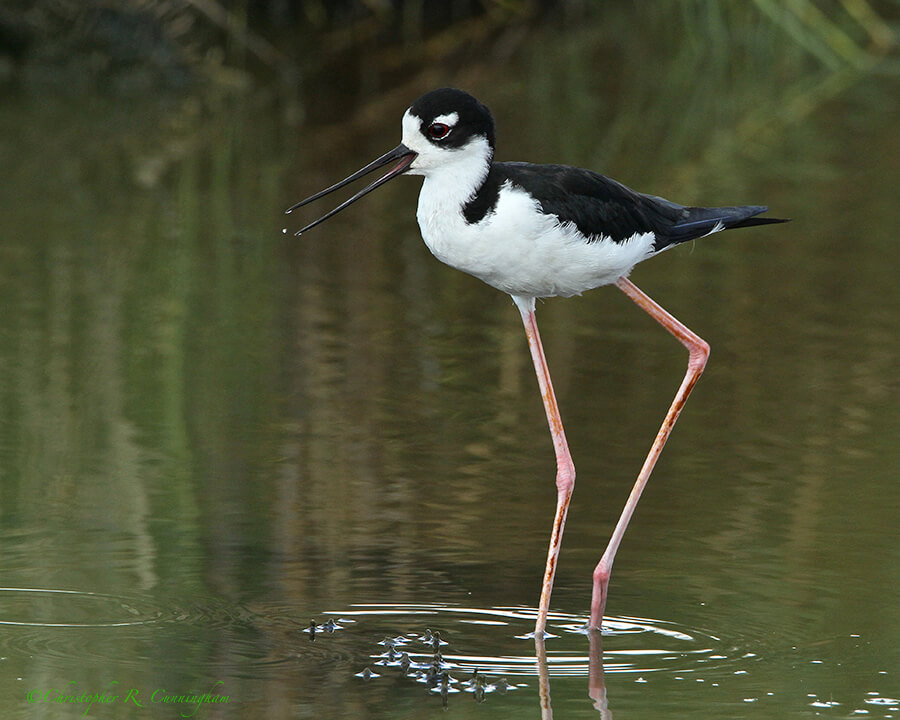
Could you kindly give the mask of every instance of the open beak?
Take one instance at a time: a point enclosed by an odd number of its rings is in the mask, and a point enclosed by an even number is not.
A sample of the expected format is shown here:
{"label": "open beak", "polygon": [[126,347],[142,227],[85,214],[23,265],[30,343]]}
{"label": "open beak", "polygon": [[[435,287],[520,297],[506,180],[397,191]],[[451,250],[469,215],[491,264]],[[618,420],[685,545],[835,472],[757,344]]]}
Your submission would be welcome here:
{"label": "open beak", "polygon": [[289,213],[336,190],[393,161],[398,161],[396,165],[381,177],[329,212],[296,232],[298,236],[330,218],[379,186],[404,173],[415,159],[418,153],[401,144],[345,179],[303,200],[288,208],[285,212]]}

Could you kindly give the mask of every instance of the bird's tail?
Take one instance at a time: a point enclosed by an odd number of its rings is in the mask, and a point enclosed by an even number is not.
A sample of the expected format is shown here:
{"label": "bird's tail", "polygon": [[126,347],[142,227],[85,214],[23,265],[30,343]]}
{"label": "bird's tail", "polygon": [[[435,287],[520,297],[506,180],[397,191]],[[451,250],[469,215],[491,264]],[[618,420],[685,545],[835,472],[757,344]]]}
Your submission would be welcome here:
{"label": "bird's tail", "polygon": [[669,227],[664,238],[658,238],[658,250],[723,230],[769,224],[788,222],[787,218],[755,217],[769,210],[766,206],[734,206],[732,207],[685,207],[683,220]]}
{"label": "bird's tail", "polygon": [[[731,224],[726,225],[726,229],[730,229],[760,225],[775,224],[788,222],[791,220],[784,218],[762,217],[751,216]],[[759,212],[764,212],[768,210],[768,208],[762,205]],[[738,209],[746,209],[744,208],[735,208]]]}

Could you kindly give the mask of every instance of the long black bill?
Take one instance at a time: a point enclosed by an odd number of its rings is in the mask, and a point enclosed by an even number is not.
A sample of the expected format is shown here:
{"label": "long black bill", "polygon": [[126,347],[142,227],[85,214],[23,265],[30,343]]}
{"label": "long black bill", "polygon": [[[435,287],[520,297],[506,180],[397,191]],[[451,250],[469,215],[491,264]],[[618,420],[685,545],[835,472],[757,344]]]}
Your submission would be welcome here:
{"label": "long black bill", "polygon": [[329,212],[296,232],[298,236],[330,218],[362,197],[391,179],[405,172],[418,154],[401,143],[395,148],[372,162],[352,175],[326,189],[319,192],[297,203],[286,210],[286,214],[298,208],[316,200],[336,190],[393,161],[399,161],[395,166],[381,177]]}

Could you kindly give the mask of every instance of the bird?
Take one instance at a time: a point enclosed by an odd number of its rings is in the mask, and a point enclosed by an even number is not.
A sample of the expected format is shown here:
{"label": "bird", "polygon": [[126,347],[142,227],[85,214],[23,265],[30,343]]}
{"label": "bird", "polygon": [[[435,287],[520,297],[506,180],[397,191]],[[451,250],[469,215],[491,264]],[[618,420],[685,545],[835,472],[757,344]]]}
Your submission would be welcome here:
{"label": "bird", "polygon": [[300,236],[401,174],[423,176],[416,214],[423,241],[437,260],[474,276],[511,297],[521,316],[555,452],[557,501],[535,623],[534,637],[545,638],[552,588],[576,474],[535,317],[537,298],[570,297],[606,285],[614,285],[688,349],[688,368],[643,464],[605,550],[592,575],[589,629],[601,631],[614,559],[626,529],[655,464],[690,393],[705,368],[710,345],[645,294],[628,277],[635,265],[682,243],[730,229],[787,222],[783,218],[759,217],[769,209],[760,205],[716,207],[687,206],[637,191],[594,171],[565,165],[495,161],[495,122],[489,109],[466,91],[448,87],[427,91],[402,114],[402,143],[350,176],[286,209],[288,214],[394,162],[390,170],[348,199],[295,233]]}

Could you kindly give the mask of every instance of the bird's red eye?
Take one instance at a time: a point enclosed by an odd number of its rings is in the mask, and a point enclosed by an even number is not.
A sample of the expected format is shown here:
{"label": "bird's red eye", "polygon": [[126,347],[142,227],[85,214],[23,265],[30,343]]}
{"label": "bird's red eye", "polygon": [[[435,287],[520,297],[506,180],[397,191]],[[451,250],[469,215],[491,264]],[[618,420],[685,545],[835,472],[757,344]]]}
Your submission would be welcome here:
{"label": "bird's red eye", "polygon": [[437,140],[445,138],[450,131],[450,127],[446,124],[437,122],[431,124],[428,128],[428,133],[431,138]]}

